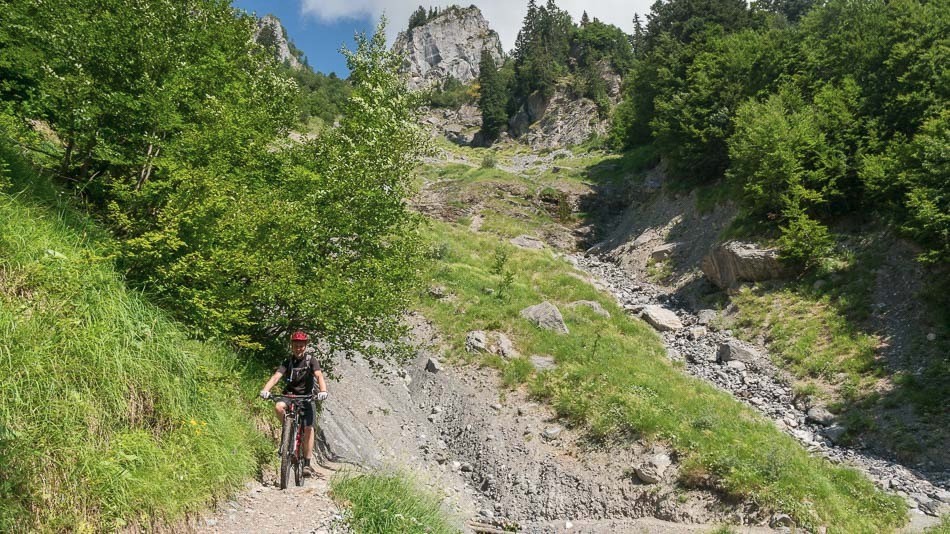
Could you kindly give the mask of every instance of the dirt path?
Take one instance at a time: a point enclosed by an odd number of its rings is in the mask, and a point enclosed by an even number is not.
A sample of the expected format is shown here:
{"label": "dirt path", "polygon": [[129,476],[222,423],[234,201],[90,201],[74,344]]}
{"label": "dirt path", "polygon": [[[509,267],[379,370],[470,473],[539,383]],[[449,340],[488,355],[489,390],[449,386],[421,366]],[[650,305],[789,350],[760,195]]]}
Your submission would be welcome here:
{"label": "dirt path", "polygon": [[274,473],[268,473],[263,483],[258,481],[248,482],[247,491],[233,499],[222,503],[199,524],[198,532],[210,534],[229,534],[248,533],[271,534],[305,533],[316,534],[341,534],[347,531],[340,524],[341,517],[339,509],[329,496],[329,478],[334,472],[323,468],[317,468],[318,477],[308,478],[303,487],[292,486],[282,491],[277,485]]}

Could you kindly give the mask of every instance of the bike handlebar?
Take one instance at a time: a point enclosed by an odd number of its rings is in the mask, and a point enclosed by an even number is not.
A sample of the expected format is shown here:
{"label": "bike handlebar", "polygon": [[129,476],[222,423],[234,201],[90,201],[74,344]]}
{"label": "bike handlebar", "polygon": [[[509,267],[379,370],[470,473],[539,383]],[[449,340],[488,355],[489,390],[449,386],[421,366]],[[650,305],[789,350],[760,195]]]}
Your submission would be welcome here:
{"label": "bike handlebar", "polygon": [[311,400],[315,398],[315,395],[312,394],[308,395],[295,395],[289,394],[287,395],[271,395],[263,400],[268,400],[275,401],[275,399],[305,400]]}

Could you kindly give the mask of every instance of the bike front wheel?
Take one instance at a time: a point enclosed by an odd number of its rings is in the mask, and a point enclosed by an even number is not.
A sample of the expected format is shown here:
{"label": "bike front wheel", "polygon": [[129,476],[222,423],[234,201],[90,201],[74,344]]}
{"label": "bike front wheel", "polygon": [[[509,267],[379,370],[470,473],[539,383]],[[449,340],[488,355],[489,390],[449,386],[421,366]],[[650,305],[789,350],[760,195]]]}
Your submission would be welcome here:
{"label": "bike front wheel", "polygon": [[293,467],[293,461],[296,427],[295,422],[289,418],[285,418],[283,423],[282,436],[280,448],[280,458],[279,485],[280,489],[286,489],[289,484],[290,476],[290,472]]}

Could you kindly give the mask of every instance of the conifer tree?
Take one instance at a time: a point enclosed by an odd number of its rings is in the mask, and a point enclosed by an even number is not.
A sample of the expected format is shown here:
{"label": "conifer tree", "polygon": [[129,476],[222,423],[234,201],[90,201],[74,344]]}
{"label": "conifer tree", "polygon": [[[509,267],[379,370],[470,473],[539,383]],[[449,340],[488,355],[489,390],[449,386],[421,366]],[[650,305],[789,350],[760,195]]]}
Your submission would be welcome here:
{"label": "conifer tree", "polygon": [[507,122],[507,115],[506,111],[508,95],[508,91],[503,79],[498,71],[496,64],[490,52],[483,50],[481,54],[479,79],[480,91],[479,104],[482,115],[482,133],[485,140],[489,143],[497,138],[501,130]]}

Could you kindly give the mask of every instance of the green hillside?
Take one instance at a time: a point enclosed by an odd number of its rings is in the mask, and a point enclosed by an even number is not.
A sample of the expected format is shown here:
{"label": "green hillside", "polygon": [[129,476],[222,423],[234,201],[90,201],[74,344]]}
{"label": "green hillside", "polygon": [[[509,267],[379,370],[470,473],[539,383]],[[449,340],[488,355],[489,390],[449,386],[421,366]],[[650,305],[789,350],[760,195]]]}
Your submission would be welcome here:
{"label": "green hillside", "polygon": [[0,531],[97,531],[178,518],[207,504],[214,495],[235,487],[254,472],[269,446],[254,424],[244,380],[253,374],[240,367],[235,354],[219,345],[195,341],[138,293],[128,290],[105,253],[108,241],[96,224],[56,199],[60,194],[5,149],[0,166],[7,184],[0,196],[0,364],[0,522]]}

